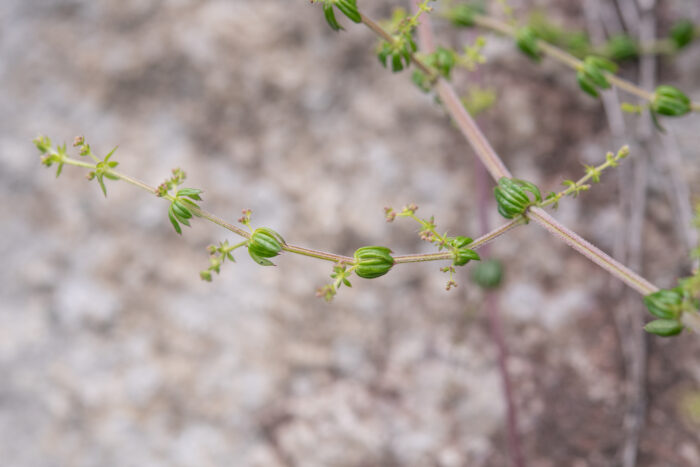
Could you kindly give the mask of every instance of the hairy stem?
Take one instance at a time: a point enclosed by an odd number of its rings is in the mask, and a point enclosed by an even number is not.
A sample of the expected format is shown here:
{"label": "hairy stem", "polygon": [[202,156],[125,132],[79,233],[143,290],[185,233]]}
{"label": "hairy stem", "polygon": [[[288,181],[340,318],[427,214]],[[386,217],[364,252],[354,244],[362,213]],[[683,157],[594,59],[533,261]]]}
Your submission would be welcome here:
{"label": "hairy stem", "polygon": [[647,295],[660,289],[632,271],[587,241],[571,230],[560,224],[543,209],[537,207],[533,207],[528,210],[527,216],[531,219],[543,226],[546,230],[562,239],[567,244],[586,257],[611,274],[619,278],[629,286],[643,295]]}

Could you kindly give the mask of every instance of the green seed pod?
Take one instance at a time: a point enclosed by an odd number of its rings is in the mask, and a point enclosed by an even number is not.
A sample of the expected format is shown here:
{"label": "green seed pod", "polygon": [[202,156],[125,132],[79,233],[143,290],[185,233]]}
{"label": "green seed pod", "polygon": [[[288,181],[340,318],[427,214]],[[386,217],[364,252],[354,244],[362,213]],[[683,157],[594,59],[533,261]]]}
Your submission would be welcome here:
{"label": "green seed pod", "polygon": [[646,307],[651,314],[658,318],[667,319],[673,319],[678,317],[683,298],[682,292],[680,288],[669,289],[663,289],[645,296],[643,300]]}
{"label": "green seed pod", "polygon": [[639,54],[639,49],[637,43],[630,37],[626,35],[618,35],[618,36],[611,37],[606,46],[607,53],[613,60],[622,61],[636,58]]}
{"label": "green seed pod", "polygon": [[412,77],[412,81],[421,91],[425,92],[429,92],[431,88],[431,83],[423,72],[419,70],[414,70]]}
{"label": "green seed pod", "polygon": [[531,27],[527,26],[518,30],[516,34],[516,44],[520,50],[534,61],[539,62],[541,58],[541,53],[539,48],[538,39],[534,30]]}
{"label": "green seed pod", "polygon": [[583,64],[577,73],[577,81],[582,90],[592,96],[597,98],[599,94],[597,88],[604,89],[610,88],[610,84],[605,75],[606,72],[614,72],[618,69],[614,63],[604,58],[593,56],[587,56],[584,60]]}
{"label": "green seed pod", "polygon": [[368,246],[357,249],[354,254],[356,268],[355,273],[360,277],[368,279],[379,277],[387,273],[391,269],[394,264],[394,259],[391,255],[391,249],[379,246]]}
{"label": "green seed pod", "polygon": [[397,72],[402,71],[404,67],[402,58],[401,54],[395,52],[392,56],[392,70],[393,72]]}
{"label": "green seed pod", "polygon": [[385,42],[383,42],[380,47],[377,53],[378,58],[381,64],[386,68],[388,62],[388,58],[391,54],[391,47],[389,43]]}
{"label": "green seed pod", "polygon": [[663,85],[656,88],[651,105],[652,110],[659,114],[669,116],[680,116],[688,113],[691,109],[691,101],[684,93],[677,88],[667,85]]}
{"label": "green seed pod", "polygon": [[[506,218],[511,219],[523,213],[531,205],[542,201],[540,190],[533,184],[524,180],[502,177],[498,182],[498,184],[494,189],[494,193],[498,206],[498,212]],[[529,198],[526,192],[531,193],[534,197],[534,201]]]}
{"label": "green seed pod", "polygon": [[492,259],[479,263],[473,267],[471,277],[474,282],[481,287],[487,289],[497,288],[501,283],[503,275],[503,268],[499,260]]}
{"label": "green seed pod", "polygon": [[249,254],[258,264],[265,265],[273,265],[273,263],[266,259],[277,256],[285,243],[283,238],[276,232],[268,228],[263,227],[255,230],[248,242],[248,250]]}
{"label": "green seed pod", "polygon": [[594,83],[590,79],[584,71],[579,70],[576,75],[578,84],[581,89],[592,97],[597,98],[599,94]]}
{"label": "green seed pod", "polygon": [[586,63],[584,66],[583,71],[592,82],[598,87],[602,89],[606,89],[610,88],[610,85],[601,69],[593,65]]}
{"label": "green seed pod", "polygon": [[335,31],[339,31],[343,29],[337,21],[335,15],[332,4],[328,3],[323,3],[323,9],[325,18],[330,27]]}
{"label": "green seed pod", "polygon": [[449,78],[452,70],[456,63],[455,53],[452,51],[443,47],[438,47],[437,51],[429,56],[428,62],[431,66],[435,67],[442,76]]}
{"label": "green seed pod", "polygon": [[448,16],[449,20],[456,26],[463,27],[471,27],[475,25],[474,18],[477,12],[472,6],[465,4],[460,4],[455,7],[449,11]]}
{"label": "green seed pod", "polygon": [[356,0],[337,0],[336,5],[341,12],[352,21],[356,23],[361,23],[362,19],[357,7]]}
{"label": "green seed pod", "polygon": [[690,20],[682,19],[673,25],[670,31],[670,38],[678,50],[691,43],[694,38],[695,32],[695,26]]}
{"label": "green seed pod", "polygon": [[462,248],[468,245],[473,242],[472,238],[464,236],[459,236],[455,237],[449,238],[449,242],[452,247],[457,248],[457,249]]}
{"label": "green seed pod", "polygon": [[190,210],[181,201],[176,199],[172,204],[173,210],[177,217],[181,219],[188,219],[192,218],[192,214]]}
{"label": "green seed pod", "polygon": [[584,60],[584,62],[596,67],[602,71],[607,71],[613,73],[617,72],[618,66],[613,62],[605,58],[596,56],[587,56]]}
{"label": "green seed pod", "polygon": [[644,326],[644,330],[650,333],[663,337],[668,337],[677,335],[682,332],[684,326],[679,322],[675,320],[663,319],[658,319],[648,323]]}
{"label": "green seed pod", "polygon": [[463,266],[472,260],[479,261],[480,257],[476,252],[470,249],[466,248],[460,248],[454,252],[453,265],[458,266]]}
{"label": "green seed pod", "polygon": [[664,98],[659,98],[654,101],[653,106],[653,110],[658,113],[662,115],[671,116],[679,116],[683,115],[688,112],[688,106],[675,100]]}

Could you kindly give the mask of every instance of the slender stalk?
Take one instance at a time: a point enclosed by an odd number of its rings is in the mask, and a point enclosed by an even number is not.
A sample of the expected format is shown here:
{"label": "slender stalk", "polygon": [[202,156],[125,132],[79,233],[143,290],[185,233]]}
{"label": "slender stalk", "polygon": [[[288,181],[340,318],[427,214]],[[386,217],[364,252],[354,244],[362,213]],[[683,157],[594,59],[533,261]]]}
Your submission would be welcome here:
{"label": "slender stalk", "polygon": [[[336,263],[354,264],[355,258],[307,248],[289,244],[283,244],[282,250],[292,253]],[[230,223],[207,211],[198,207],[188,206],[194,215],[205,219],[247,239],[251,237],[251,233],[242,228]],[[440,253],[416,254],[398,256],[394,256],[396,264],[445,260],[453,260],[453,255],[450,251]],[[475,249],[480,247],[519,225],[519,221],[512,221],[473,241],[469,248]],[[157,194],[157,189],[135,178],[114,170],[109,170],[108,173],[126,182],[155,195]],[[63,161],[66,164],[89,169],[96,169],[96,164],[92,164],[64,156]],[[174,197],[167,195],[162,198],[173,202]]]}
{"label": "slender stalk", "polygon": [[[484,246],[488,243],[512,229],[523,224],[522,220],[518,219],[509,222],[481,236],[468,245],[469,249],[476,250]],[[441,252],[437,253],[422,254],[406,255],[393,256],[396,264],[416,262],[421,262],[439,260],[452,260],[454,256],[452,252]]]}
{"label": "slender stalk", "polygon": [[632,271],[587,241],[571,230],[560,224],[545,211],[537,207],[533,207],[528,210],[527,216],[544,227],[548,231],[559,237],[567,244],[611,274],[619,278],[629,286],[643,295],[647,295],[660,289]]}
{"label": "slender stalk", "polygon": [[450,252],[440,252],[438,253],[426,254],[404,255],[399,255],[393,256],[394,258],[395,264],[410,263],[431,261],[436,260],[452,260],[454,255]]}
{"label": "slender stalk", "polygon": [[[574,56],[559,48],[540,39],[538,44],[541,51],[546,55],[566,65],[575,70],[577,70],[582,66],[583,62]],[[628,93],[648,101],[653,100],[654,93],[645,90],[626,80],[612,73],[606,73],[606,76],[611,84]],[[479,15],[475,15],[474,21],[477,25],[511,37],[516,37],[516,29],[504,22],[492,17]],[[700,103],[693,102],[690,107],[695,111],[700,111]]]}
{"label": "slender stalk", "polygon": [[298,246],[290,245],[283,245],[282,249],[289,252],[305,256],[333,262],[336,263],[342,262],[350,264],[354,263],[354,258],[310,249]]}

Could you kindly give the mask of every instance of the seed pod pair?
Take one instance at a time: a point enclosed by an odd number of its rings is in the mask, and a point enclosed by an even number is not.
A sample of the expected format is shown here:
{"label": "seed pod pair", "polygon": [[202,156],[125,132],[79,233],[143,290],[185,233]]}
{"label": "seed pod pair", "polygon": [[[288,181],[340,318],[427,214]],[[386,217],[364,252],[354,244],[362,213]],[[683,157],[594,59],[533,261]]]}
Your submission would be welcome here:
{"label": "seed pod pair", "polygon": [[577,81],[582,90],[594,97],[599,97],[598,89],[607,89],[611,87],[605,75],[606,71],[614,73],[618,67],[612,62],[604,58],[592,56],[588,56],[584,60],[583,64],[577,73]]}
{"label": "seed pod pair", "polygon": [[[516,179],[510,179],[505,176],[498,180],[498,184],[494,189],[494,193],[498,206],[498,212],[504,217],[508,219],[524,214],[529,206],[542,201],[541,193],[537,186],[524,180]],[[526,191],[534,196],[534,200],[531,200]]]}
{"label": "seed pod pair", "polygon": [[652,111],[659,114],[669,116],[681,116],[691,111],[691,101],[684,93],[677,88],[667,85],[663,85],[656,88],[651,105]]}
{"label": "seed pod pair", "polygon": [[673,25],[670,31],[670,39],[678,50],[688,45],[695,37],[695,25],[690,21],[684,18]]}
{"label": "seed pod pair", "polygon": [[678,317],[681,310],[681,306],[683,301],[683,296],[682,291],[679,287],[672,289],[663,289],[645,296],[643,300],[646,307],[651,314],[658,318],[665,319],[674,319]]}
{"label": "seed pod pair", "polygon": [[644,296],[644,303],[650,313],[659,319],[647,323],[644,328],[647,332],[664,337],[673,336],[679,334],[683,329],[683,325],[680,320],[684,298],[682,289],[679,287],[672,289],[663,289],[648,295]]}
{"label": "seed pod pair", "polygon": [[472,260],[476,261],[480,261],[480,256],[473,250],[466,248],[462,248],[455,251],[454,254],[453,265],[458,266],[463,266]]}
{"label": "seed pod pair", "polygon": [[610,38],[606,45],[606,50],[609,57],[617,61],[622,61],[636,58],[639,54],[639,48],[637,43],[630,37],[626,35],[618,35]]}
{"label": "seed pod pair", "polygon": [[472,243],[472,238],[464,236],[459,236],[455,237],[449,238],[449,244],[453,252],[453,266],[463,266],[472,260],[479,261],[481,257],[473,250],[466,247]]}
{"label": "seed pod pair", "polygon": [[276,232],[268,228],[263,227],[255,230],[248,242],[248,251],[251,258],[259,264],[265,266],[275,265],[267,259],[278,255],[282,249],[282,247],[285,243],[284,239]]}
{"label": "seed pod pair", "polygon": [[391,255],[391,251],[389,248],[380,246],[368,246],[357,249],[354,254],[355,262],[355,273],[360,277],[370,279],[382,276],[388,272],[394,266],[394,259]]}

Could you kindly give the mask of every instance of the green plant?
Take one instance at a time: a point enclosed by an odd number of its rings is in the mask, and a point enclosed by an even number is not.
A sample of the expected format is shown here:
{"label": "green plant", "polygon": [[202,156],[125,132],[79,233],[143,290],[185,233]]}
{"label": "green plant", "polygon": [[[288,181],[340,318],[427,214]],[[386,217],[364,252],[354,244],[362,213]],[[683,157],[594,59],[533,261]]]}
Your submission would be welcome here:
{"label": "green plant", "polygon": [[[376,53],[382,65],[397,73],[414,65],[413,81],[425,92],[434,92],[498,185],[494,189],[498,212],[509,221],[487,234],[474,240],[468,236],[439,233],[434,218],[416,217],[417,205],[408,205],[398,212],[385,207],[386,220],[392,221],[397,217],[409,218],[420,224],[420,238],[438,248],[436,253],[405,255],[396,255],[386,246],[359,247],[351,257],[296,246],[288,243],[276,232],[268,227],[251,228],[251,210],[245,210],[239,222],[248,230],[229,223],[200,208],[202,190],[195,188],[179,188],[187,178],[183,171],[175,169],[171,177],[155,188],[116,170],[118,163],[112,160],[116,148],[100,160],[81,136],[73,142],[79,157],[69,157],[66,145],[55,147],[47,136],[34,140],[45,166],[57,165],[57,177],[66,164],[89,170],[88,179],[96,179],[105,197],[107,193],[104,179],[125,181],[169,201],[168,217],[177,234],[195,218],[205,219],[223,227],[244,239],[230,246],[227,240],[209,248],[210,266],[199,274],[202,279],[210,281],[227,259],[233,263],[235,249],[246,247],[251,258],[260,266],[274,265],[270,259],[286,252],[332,262],[331,282],[318,290],[318,296],[331,300],[342,286],[350,287],[352,274],[367,279],[382,277],[397,265],[425,261],[445,261],[449,263],[440,270],[448,274],[447,291],[457,285],[454,278],[455,268],[481,259],[475,250],[486,243],[529,221],[535,222],[644,296],[644,301],[651,314],[658,318],[647,325],[647,331],[662,336],[676,335],[687,327],[699,332],[698,298],[700,291],[698,273],[679,281],[678,288],[663,291],[552,218],[543,208],[556,207],[563,198],[577,195],[590,188],[589,181],[596,183],[604,170],[614,167],[630,153],[626,146],[615,154],[608,153],[604,162],[597,166],[585,166],[586,175],[577,181],[565,180],[562,192],[550,192],[543,197],[539,188],[530,182],[514,178],[471,117],[449,81],[457,65],[470,69],[484,61],[481,52],[485,41],[481,37],[462,54],[446,46],[419,52],[415,35],[421,18],[432,11],[431,0],[420,1],[413,16],[399,10],[386,25],[381,25],[362,13],[355,0],[311,0],[321,4],[327,24],[335,31],[343,30],[336,11],[352,22],[364,24],[380,38]],[[530,25],[511,24],[484,15],[480,10],[461,3],[447,10],[443,15],[459,26],[486,28],[514,38],[518,48],[535,61],[549,56],[572,68],[582,90],[596,98],[600,92],[613,86],[641,98],[655,122],[658,115],[677,117],[700,110],[700,106],[675,87],[664,85],[650,93],[615,75],[618,67],[608,59],[625,55],[619,38],[615,53],[607,57],[586,54],[582,60],[545,40],[555,36],[552,31]],[[501,269],[490,262],[489,269],[480,268],[474,277],[483,287],[495,287],[500,283]],[[695,37],[694,29],[682,24],[675,29],[670,38],[676,50],[684,47]],[[634,106],[634,111],[641,113],[641,106]]]}

